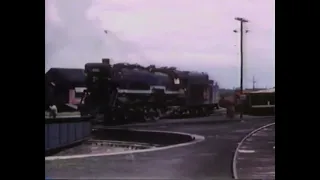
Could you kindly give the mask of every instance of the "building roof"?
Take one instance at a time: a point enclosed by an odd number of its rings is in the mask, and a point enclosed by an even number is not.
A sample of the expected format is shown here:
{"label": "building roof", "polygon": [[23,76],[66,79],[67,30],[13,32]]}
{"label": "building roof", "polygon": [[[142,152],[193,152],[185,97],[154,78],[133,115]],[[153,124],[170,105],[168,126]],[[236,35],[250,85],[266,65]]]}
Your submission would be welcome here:
{"label": "building roof", "polygon": [[273,89],[266,89],[257,91],[249,92],[252,93],[275,93],[275,88],[271,88]]}
{"label": "building roof", "polygon": [[84,70],[82,69],[64,68],[52,68],[45,74],[45,78],[48,83],[51,82],[52,82],[56,84],[62,84],[67,86],[71,86],[76,87],[74,86],[81,87],[85,86],[85,77]]}

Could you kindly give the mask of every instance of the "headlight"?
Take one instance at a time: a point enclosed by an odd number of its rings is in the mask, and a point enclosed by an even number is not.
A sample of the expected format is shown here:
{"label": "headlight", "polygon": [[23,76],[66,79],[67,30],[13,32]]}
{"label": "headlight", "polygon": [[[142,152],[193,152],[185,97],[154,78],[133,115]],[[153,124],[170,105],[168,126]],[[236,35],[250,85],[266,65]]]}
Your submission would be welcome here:
{"label": "headlight", "polygon": [[174,84],[178,85],[179,83],[180,85],[180,80],[181,79],[178,78],[174,79]]}

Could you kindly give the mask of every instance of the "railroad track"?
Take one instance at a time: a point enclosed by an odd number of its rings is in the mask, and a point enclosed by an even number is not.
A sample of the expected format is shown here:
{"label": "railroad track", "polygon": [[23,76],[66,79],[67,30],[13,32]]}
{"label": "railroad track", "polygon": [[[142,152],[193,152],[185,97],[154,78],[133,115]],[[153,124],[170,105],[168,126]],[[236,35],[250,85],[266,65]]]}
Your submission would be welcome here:
{"label": "railroad track", "polygon": [[119,141],[112,140],[89,140],[85,142],[85,144],[95,146],[101,146],[118,147],[127,148],[132,150],[137,149],[146,149],[158,147],[161,147],[161,145],[155,144],[144,143],[138,142]]}
{"label": "railroad track", "polygon": [[[90,179],[166,179],[232,179],[232,173],[230,167],[232,167],[232,154],[239,141],[247,134],[254,129],[260,127],[265,124],[274,121],[274,118],[262,120],[249,120],[241,123],[205,124],[200,124],[172,126],[168,125],[165,129],[167,131],[181,132],[193,134],[199,134],[207,138],[200,143],[189,146],[181,146],[176,148],[172,148],[164,150],[139,153],[134,154],[125,152],[121,155],[113,156],[95,156],[83,158],[56,158],[56,160],[45,160],[46,176],[51,178],[78,179],[80,177]],[[133,129],[148,130],[164,130],[160,125],[148,127],[136,127]],[[102,148],[104,146],[94,145],[89,151]],[[80,154],[78,151],[74,153]],[[117,149],[112,147],[111,149]]]}
{"label": "railroad track", "polygon": [[144,143],[136,142],[114,141],[115,140],[99,140],[91,139],[84,142],[80,145],[76,147],[64,150],[52,156],[49,156],[44,159],[48,160],[63,159],[67,159],[71,157],[72,156],[76,157],[79,156],[83,156],[101,154],[106,154],[111,153],[109,154],[128,152],[126,151],[131,151],[149,149],[160,147],[162,147],[161,145]]}
{"label": "railroad track", "polygon": [[234,155],[233,162],[233,174],[235,179],[275,179],[275,123],[272,123],[259,128],[253,131],[243,138],[239,144]]}

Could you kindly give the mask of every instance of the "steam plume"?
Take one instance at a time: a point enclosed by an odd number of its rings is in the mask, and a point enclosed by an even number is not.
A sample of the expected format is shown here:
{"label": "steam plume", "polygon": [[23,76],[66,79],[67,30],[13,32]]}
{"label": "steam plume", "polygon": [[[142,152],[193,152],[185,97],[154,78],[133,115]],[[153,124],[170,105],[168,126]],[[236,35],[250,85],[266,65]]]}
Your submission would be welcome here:
{"label": "steam plume", "polygon": [[46,0],[46,26],[46,41],[45,45],[46,51],[46,71],[52,67],[83,68],[85,63],[90,62],[101,62],[101,58],[111,58],[112,63],[119,62],[126,62],[146,64],[147,59],[133,45],[116,37],[112,32],[106,34],[103,28],[99,26],[99,24],[91,20],[87,16],[87,12],[91,6],[91,0]]}

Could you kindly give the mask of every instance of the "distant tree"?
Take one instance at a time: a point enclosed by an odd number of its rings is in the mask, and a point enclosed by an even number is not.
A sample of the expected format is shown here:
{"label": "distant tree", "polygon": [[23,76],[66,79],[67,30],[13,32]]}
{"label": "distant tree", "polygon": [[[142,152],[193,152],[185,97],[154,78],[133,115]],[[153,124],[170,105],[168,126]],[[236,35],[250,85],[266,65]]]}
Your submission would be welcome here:
{"label": "distant tree", "polygon": [[226,97],[234,95],[235,91],[236,90],[230,89],[220,88],[219,90],[220,96]]}
{"label": "distant tree", "polygon": [[156,66],[154,65],[150,65],[145,68],[149,70],[149,71],[156,68]]}

